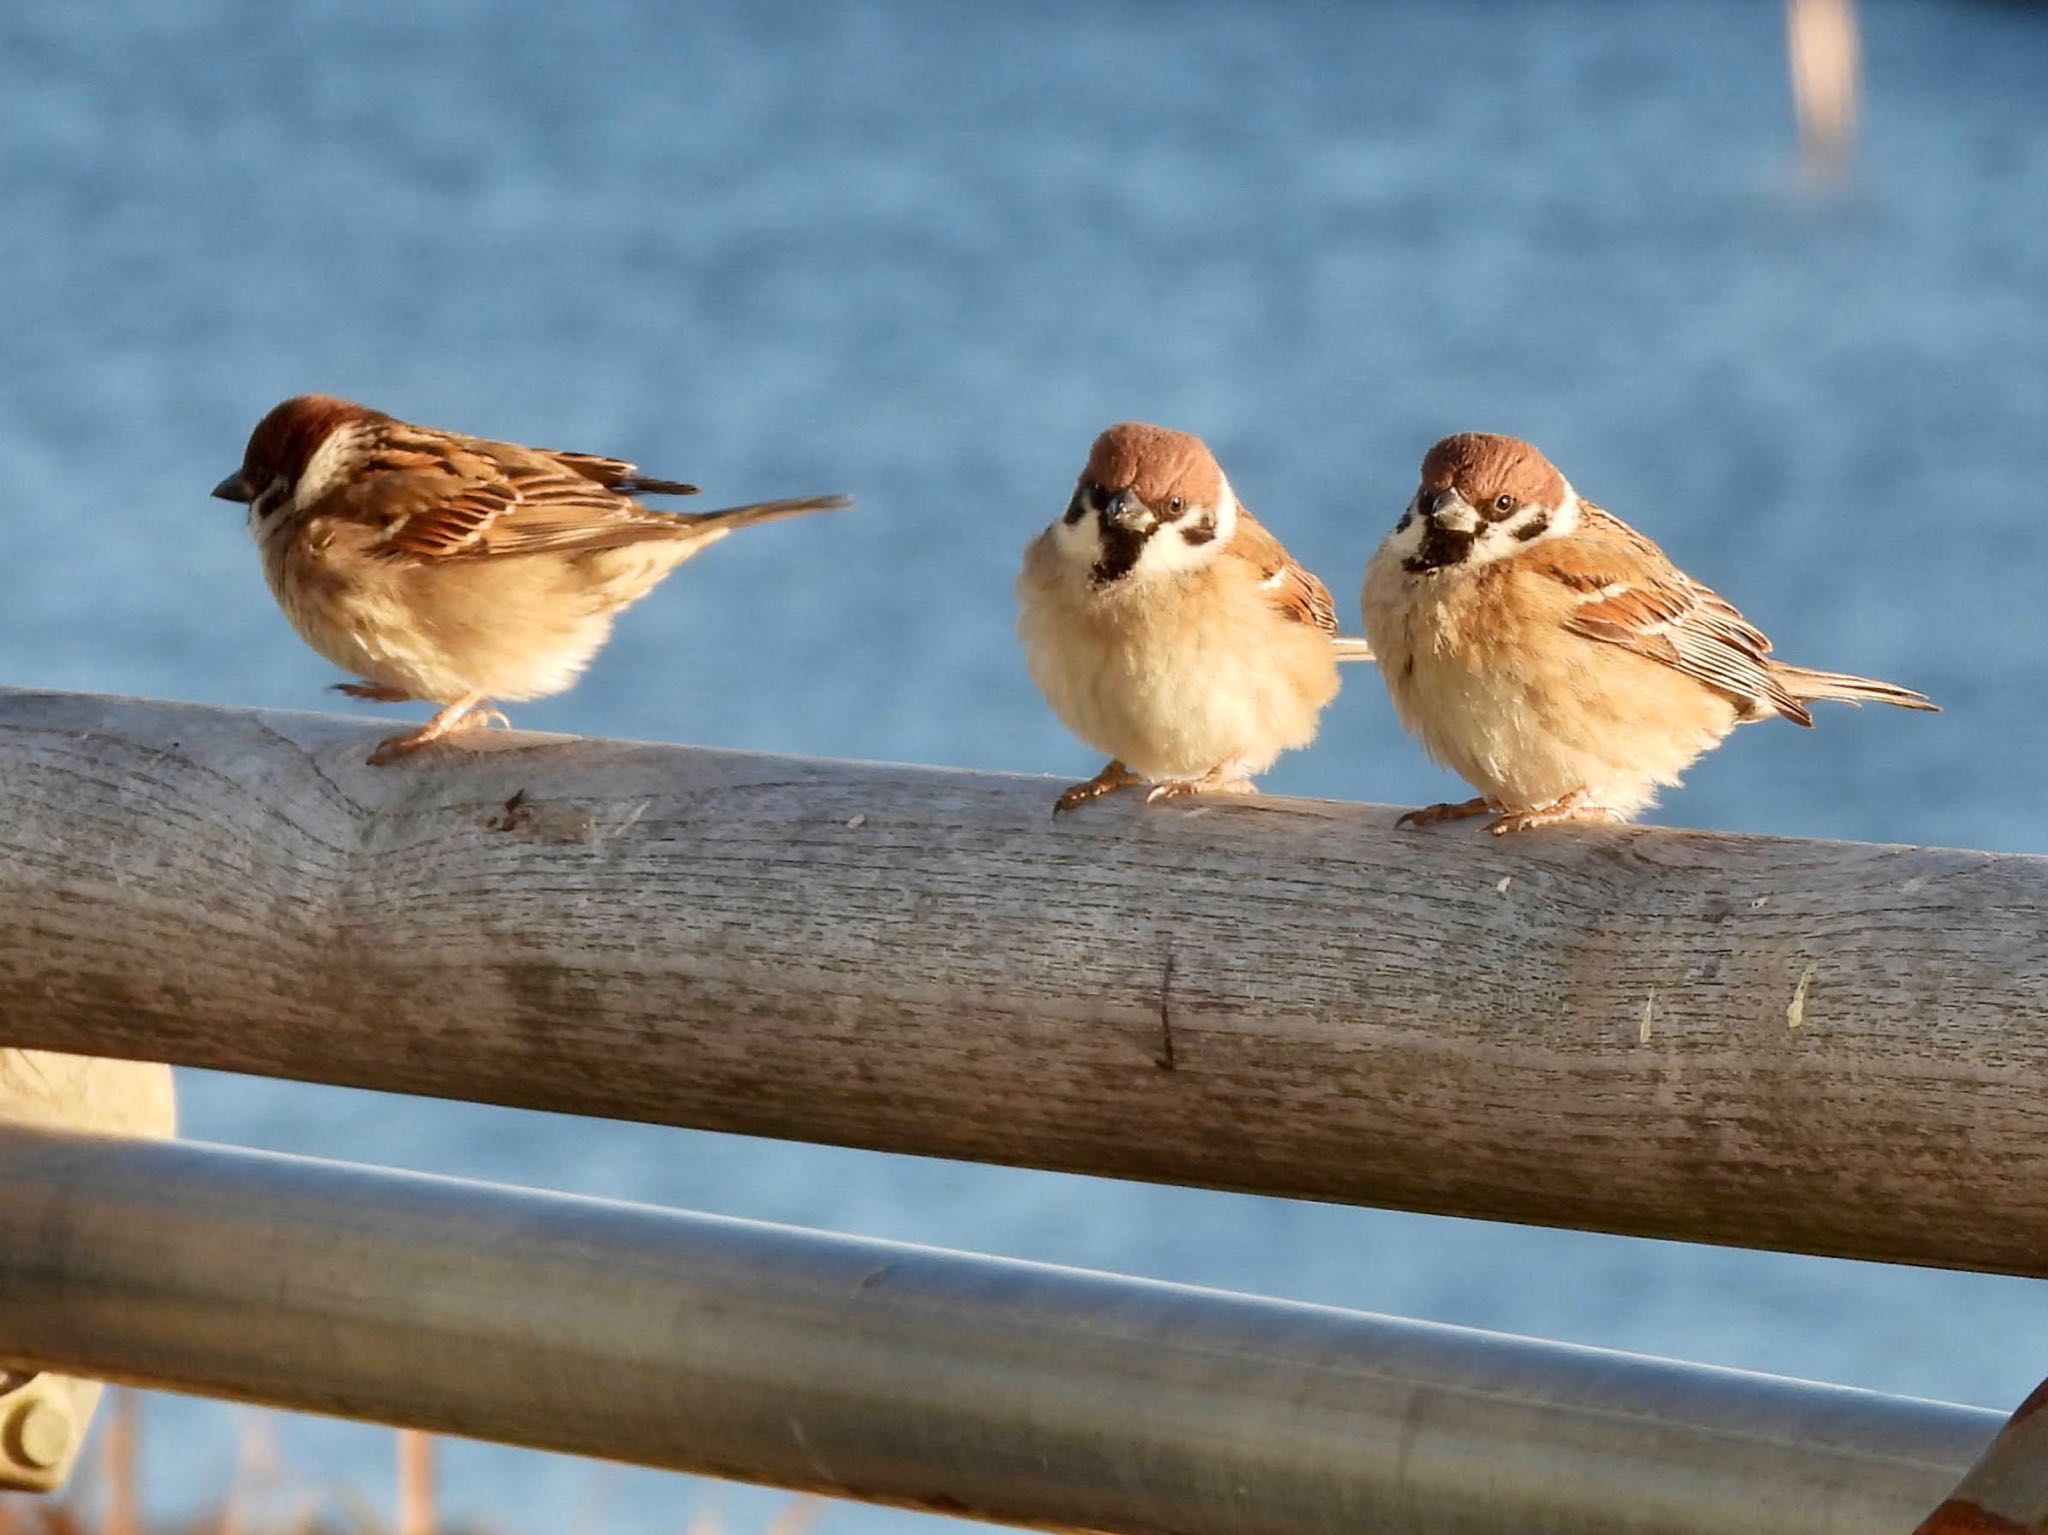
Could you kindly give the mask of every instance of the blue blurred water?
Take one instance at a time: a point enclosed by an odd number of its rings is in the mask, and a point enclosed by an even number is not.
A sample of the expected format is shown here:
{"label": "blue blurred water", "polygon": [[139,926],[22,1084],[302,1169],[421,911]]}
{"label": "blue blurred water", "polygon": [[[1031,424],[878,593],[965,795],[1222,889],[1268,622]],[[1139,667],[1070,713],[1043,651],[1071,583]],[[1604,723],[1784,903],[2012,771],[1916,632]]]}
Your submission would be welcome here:
{"label": "blue blurred water", "polygon": [[[261,410],[289,392],[332,389],[434,423],[637,458],[728,499],[846,488],[860,512],[732,540],[641,606],[575,693],[517,711],[533,727],[1077,775],[1095,766],[1032,694],[1011,638],[1008,587],[1021,543],[1058,508],[1094,430],[1133,415],[1204,432],[1245,497],[1352,606],[1359,564],[1406,498],[1421,449],[1450,428],[1515,430],[1544,444],[1577,482],[1743,604],[1795,659],[1900,679],[1937,696],[1942,717],[1832,710],[1815,732],[1759,727],[1701,765],[1658,817],[1681,824],[2019,849],[2046,846],[2041,446],[2048,401],[2048,12],[2016,5],[1870,0],[1864,7],[1870,105],[1860,174],[1843,194],[1816,197],[1791,160],[1778,7],[1719,3],[1170,4],[714,3],[184,3],[0,9],[0,487],[0,680],[268,706],[319,706],[331,670],[296,641],[263,593],[237,511],[205,499]],[[547,1118],[191,1074],[184,1082],[191,1134],[1014,1253],[2009,1406],[2048,1368],[2039,1290],[2016,1282],[1476,1225]],[[679,1528],[708,1495],[743,1529],[760,1524],[773,1496],[477,1446],[450,1451],[450,1504],[512,1530]],[[1275,790],[1420,803],[1454,787],[1401,738],[1371,677],[1355,675],[1316,748],[1271,775]],[[237,1422],[225,1408],[159,1402],[150,1421],[154,1499],[182,1509],[224,1486]],[[378,1494],[388,1443],[371,1429],[297,1420],[283,1446],[301,1470]],[[928,1523],[906,1514],[835,1506],[824,1529],[856,1535]]]}

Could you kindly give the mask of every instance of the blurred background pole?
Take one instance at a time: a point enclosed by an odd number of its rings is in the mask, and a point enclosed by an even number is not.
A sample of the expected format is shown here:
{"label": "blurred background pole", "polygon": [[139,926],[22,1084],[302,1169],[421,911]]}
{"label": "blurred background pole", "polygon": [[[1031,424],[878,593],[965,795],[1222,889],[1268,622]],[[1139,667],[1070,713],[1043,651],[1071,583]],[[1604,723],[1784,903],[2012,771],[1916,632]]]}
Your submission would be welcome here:
{"label": "blurred background pole", "polygon": [[124,1390],[113,1393],[113,1405],[100,1459],[105,1501],[105,1535],[141,1535],[142,1527],[138,1498],[139,1476],[139,1408],[136,1392]]}
{"label": "blurred background pole", "polygon": [[398,1498],[398,1535],[434,1535],[436,1498],[435,1483],[435,1454],[433,1436],[415,1429],[401,1429],[397,1436]]}
{"label": "blurred background pole", "polygon": [[1860,46],[1854,0],[1787,0],[1788,60],[1794,110],[1805,160],[1809,167],[1830,180],[1845,174],[1853,154],[1859,110],[1860,82]]}

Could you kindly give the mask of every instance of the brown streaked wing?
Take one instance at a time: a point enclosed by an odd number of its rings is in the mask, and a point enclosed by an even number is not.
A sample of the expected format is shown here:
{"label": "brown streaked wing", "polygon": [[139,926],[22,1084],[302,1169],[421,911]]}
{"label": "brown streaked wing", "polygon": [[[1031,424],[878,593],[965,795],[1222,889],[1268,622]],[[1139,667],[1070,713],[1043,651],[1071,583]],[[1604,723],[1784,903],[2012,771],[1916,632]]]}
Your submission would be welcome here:
{"label": "brown streaked wing", "polygon": [[641,475],[635,463],[597,455],[557,450],[531,450],[554,460],[575,474],[606,488],[630,494],[695,495],[699,488],[691,484]]}
{"label": "brown streaked wing", "polygon": [[544,454],[512,445],[470,439],[421,437],[367,465],[365,472],[324,499],[316,510],[387,528],[378,552],[392,557],[430,559],[481,558],[550,552],[581,553],[673,536],[686,530],[692,519],[652,511]]}
{"label": "brown streaked wing", "polygon": [[1810,714],[1770,671],[1770,640],[1721,595],[1680,572],[1649,539],[1592,503],[1582,503],[1583,515],[1576,537],[1538,543],[1524,557],[1528,568],[1580,594],[1565,627],[1585,637],[1625,648],[1729,694],[1749,709],[1764,703],[1798,723],[1811,724]]}
{"label": "brown streaked wing", "polygon": [[1279,540],[1247,510],[1240,507],[1233,536],[1225,553],[1249,563],[1257,573],[1260,585],[1276,608],[1293,621],[1309,624],[1333,636],[1339,626],[1333,598],[1318,578],[1293,560]]}

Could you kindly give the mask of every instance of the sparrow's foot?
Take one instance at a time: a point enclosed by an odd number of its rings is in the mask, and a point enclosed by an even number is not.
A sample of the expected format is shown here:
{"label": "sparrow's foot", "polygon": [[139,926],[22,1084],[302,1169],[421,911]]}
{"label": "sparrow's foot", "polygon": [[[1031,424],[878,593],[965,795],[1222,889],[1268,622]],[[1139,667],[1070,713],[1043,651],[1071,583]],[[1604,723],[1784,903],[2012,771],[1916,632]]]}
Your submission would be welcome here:
{"label": "sparrow's foot", "polygon": [[1446,802],[1407,812],[1396,819],[1395,829],[1426,826],[1445,821],[1468,818],[1489,813],[1495,808],[1483,797],[1461,802]]}
{"label": "sparrow's foot", "polygon": [[1250,779],[1226,766],[1192,780],[1170,780],[1156,784],[1147,794],[1147,803],[1173,799],[1211,795],[1255,795],[1258,791]]}
{"label": "sparrow's foot", "polygon": [[1112,760],[1092,779],[1069,788],[1058,797],[1052,813],[1056,816],[1081,804],[1143,781],[1141,776],[1132,772],[1121,762]]}
{"label": "sparrow's foot", "polygon": [[411,701],[413,695],[384,685],[370,682],[345,682],[332,685],[330,690],[339,692],[356,699],[389,703],[401,703]]}
{"label": "sparrow's foot", "polygon": [[425,747],[441,737],[441,733],[431,734],[423,727],[418,730],[382,739],[366,760],[370,766],[386,766]]}
{"label": "sparrow's foot", "polygon": [[1622,818],[1606,807],[1586,803],[1586,791],[1575,791],[1546,806],[1502,815],[1486,828],[1496,837],[1539,827],[1576,822],[1617,822]]}
{"label": "sparrow's foot", "polygon": [[502,712],[485,704],[481,695],[469,695],[446,706],[418,729],[382,740],[366,761],[373,766],[385,766],[448,736],[470,730],[487,728],[493,724],[509,728],[509,720]]}

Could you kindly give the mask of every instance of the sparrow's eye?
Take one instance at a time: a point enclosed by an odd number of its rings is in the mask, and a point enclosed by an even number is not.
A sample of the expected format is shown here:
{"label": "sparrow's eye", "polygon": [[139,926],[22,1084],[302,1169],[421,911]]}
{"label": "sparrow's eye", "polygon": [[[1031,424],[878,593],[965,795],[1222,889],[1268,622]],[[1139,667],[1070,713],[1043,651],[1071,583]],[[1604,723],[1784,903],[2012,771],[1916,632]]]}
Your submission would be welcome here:
{"label": "sparrow's eye", "polygon": [[1181,513],[1185,507],[1184,499],[1178,495],[1169,499],[1169,509],[1172,514],[1177,515]]}
{"label": "sparrow's eye", "polygon": [[1513,510],[1516,504],[1515,498],[1510,494],[1504,493],[1495,498],[1494,505],[1496,510],[1504,513]]}
{"label": "sparrow's eye", "polygon": [[1108,500],[1108,492],[1099,482],[1089,481],[1086,488],[1092,502],[1099,506]]}

